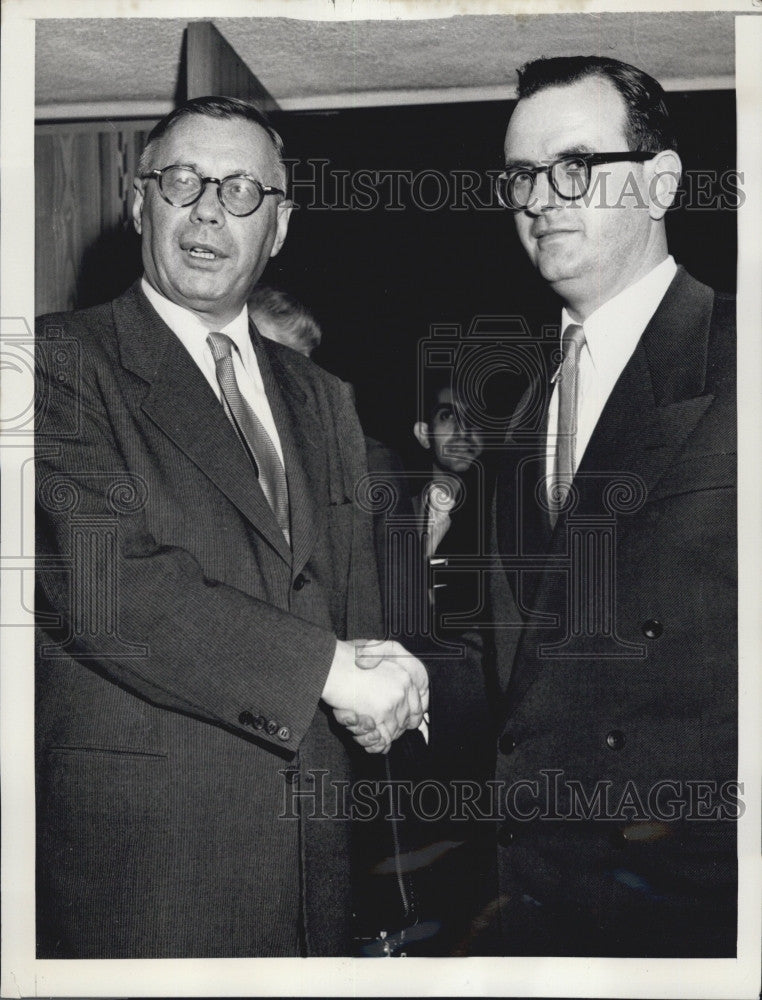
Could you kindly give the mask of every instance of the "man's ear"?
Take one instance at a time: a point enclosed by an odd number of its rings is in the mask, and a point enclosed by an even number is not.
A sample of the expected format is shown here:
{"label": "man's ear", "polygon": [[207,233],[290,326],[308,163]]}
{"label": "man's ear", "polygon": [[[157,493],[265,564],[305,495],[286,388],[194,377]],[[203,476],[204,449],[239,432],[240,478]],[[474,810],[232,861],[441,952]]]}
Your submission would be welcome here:
{"label": "man's ear", "polygon": [[429,427],[427,422],[419,421],[414,424],[413,432],[419,444],[425,449],[429,450],[431,446],[429,436]]}
{"label": "man's ear", "polygon": [[290,217],[295,204],[291,200],[283,200],[277,205],[276,236],[270,253],[270,257],[276,256],[280,250],[286,238]]}
{"label": "man's ear", "polygon": [[681,159],[674,150],[662,150],[646,163],[649,200],[649,216],[656,221],[661,220],[674,201],[680,181],[682,170]]}
{"label": "man's ear", "polygon": [[140,178],[135,178],[133,182],[134,192],[134,197],[132,209],[132,215],[134,227],[139,236],[142,234],[142,214],[144,199],[144,181]]}

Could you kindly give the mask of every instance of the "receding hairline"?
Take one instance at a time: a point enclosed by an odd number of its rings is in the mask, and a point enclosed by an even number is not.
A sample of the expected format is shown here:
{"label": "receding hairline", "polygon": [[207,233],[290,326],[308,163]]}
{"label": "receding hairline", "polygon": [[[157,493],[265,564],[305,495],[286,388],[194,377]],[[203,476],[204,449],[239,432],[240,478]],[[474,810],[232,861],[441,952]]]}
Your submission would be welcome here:
{"label": "receding hairline", "polygon": [[262,124],[242,114],[231,114],[224,117],[206,112],[201,109],[189,109],[186,113],[172,121],[160,135],[148,139],[139,159],[138,170],[140,174],[144,174],[155,168],[154,160],[156,151],[164,140],[171,137],[174,131],[183,123],[195,118],[221,123],[237,122],[252,126],[260,131],[267,140],[267,148],[272,160],[278,183],[285,192],[287,188],[287,172],[282,157],[283,143],[279,134],[268,124]]}

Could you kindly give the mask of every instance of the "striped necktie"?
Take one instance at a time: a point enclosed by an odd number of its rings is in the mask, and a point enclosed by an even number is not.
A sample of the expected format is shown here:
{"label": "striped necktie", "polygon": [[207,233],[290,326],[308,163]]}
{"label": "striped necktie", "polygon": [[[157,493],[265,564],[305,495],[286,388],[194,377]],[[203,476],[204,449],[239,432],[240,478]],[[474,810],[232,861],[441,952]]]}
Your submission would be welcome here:
{"label": "striped necktie", "polygon": [[241,393],[235,374],[232,355],[233,341],[227,335],[210,331],[207,341],[215,361],[216,373],[226,409],[240,440],[246,449],[254,465],[263,492],[289,545],[290,543],[288,489],[284,467],[270,436],[252,408],[246,401]]}
{"label": "striped necktie", "polygon": [[579,358],[585,339],[583,327],[572,323],[565,329],[562,340],[563,358],[558,377],[559,400],[555,467],[550,493],[551,515],[551,523],[555,525],[559,512],[564,506],[571,487],[576,468],[575,443],[576,439],[579,386]]}

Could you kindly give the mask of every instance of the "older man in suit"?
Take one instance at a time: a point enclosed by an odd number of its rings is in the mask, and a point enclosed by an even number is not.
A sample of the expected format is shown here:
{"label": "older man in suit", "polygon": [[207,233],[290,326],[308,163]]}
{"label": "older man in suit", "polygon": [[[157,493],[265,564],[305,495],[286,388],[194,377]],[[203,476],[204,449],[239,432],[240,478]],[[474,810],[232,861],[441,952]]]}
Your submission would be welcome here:
{"label": "older man in suit", "polygon": [[737,715],[734,305],[688,275],[669,255],[663,218],[675,195],[681,169],[660,84],[632,66],[608,58],[576,57],[537,60],[520,72],[519,97],[505,139],[506,169],[497,183],[502,202],[513,212],[518,236],[533,264],[561,300],[560,338],[541,378],[533,378],[512,422],[496,490],[495,539],[501,565],[491,576],[498,672],[506,698],[497,764],[503,819],[499,835],[501,951],[513,954],[567,955],[732,956],[736,948]]}
{"label": "older man in suit", "polygon": [[[200,97],[163,118],[150,135],[135,184],[134,222],[142,241],[144,277],[118,299],[85,312],[43,317],[37,329],[43,351],[38,384],[38,608],[43,622],[37,670],[38,955],[46,958],[337,955],[350,953],[349,815],[341,795],[351,778],[350,755],[386,751],[394,738],[420,724],[428,699],[426,669],[392,642],[377,648],[369,670],[357,665],[358,641],[380,636],[381,619],[370,523],[354,502],[355,484],[365,472],[363,439],[347,387],[289,349],[262,339],[247,317],[246,301],[265,266],[285,240],[290,211],[278,136],[253,105],[233,99]],[[76,378],[58,377],[62,366],[47,360],[68,352]]]}

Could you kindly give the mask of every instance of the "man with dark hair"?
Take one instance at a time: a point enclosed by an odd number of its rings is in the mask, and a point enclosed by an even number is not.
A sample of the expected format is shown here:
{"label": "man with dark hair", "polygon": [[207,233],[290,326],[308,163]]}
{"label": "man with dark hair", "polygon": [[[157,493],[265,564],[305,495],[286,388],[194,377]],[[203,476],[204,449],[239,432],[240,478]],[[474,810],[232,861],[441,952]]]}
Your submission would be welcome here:
{"label": "man with dark hair", "polygon": [[737,783],[735,317],[733,302],[694,280],[669,255],[664,219],[679,184],[680,167],[660,85],[643,72],[613,59],[576,58],[538,59],[520,72],[519,96],[505,139],[506,170],[498,180],[498,195],[513,215],[519,238],[530,259],[562,302],[558,350],[542,377],[533,379],[513,418],[497,483],[493,535],[502,566],[491,575],[499,683],[505,693],[497,768],[504,817],[499,834],[501,935],[504,954],[711,957],[736,954],[736,851]]}
{"label": "man with dark hair", "polygon": [[[430,461],[429,480],[412,497],[421,532],[426,536],[425,555],[428,560],[436,559],[438,553],[478,556],[483,529],[485,480],[481,458],[484,447],[483,435],[470,416],[448,378],[430,387],[426,393],[424,418],[414,423],[414,435]],[[453,637],[460,630],[449,628],[440,619],[443,614],[467,616],[479,609],[478,579],[473,573],[451,572],[446,579],[440,571],[430,595],[437,635]],[[440,554],[439,563],[447,563]]]}
{"label": "man with dark hair", "polygon": [[391,641],[374,647],[362,670],[362,640],[380,637],[381,613],[370,522],[354,501],[355,485],[365,472],[364,442],[347,386],[287,348],[261,338],[249,324],[246,303],[267,262],[284,244],[290,213],[279,139],[255,107],[228,98],[199,98],[172,113],[152,131],[135,185],[134,222],[142,242],[144,277],[115,301],[83,312],[41,318],[37,337],[80,358],[78,378],[61,378],[41,362],[38,380],[38,610],[43,624],[37,666],[37,956],[46,958],[343,955],[351,953],[349,816],[338,793],[349,785],[351,754],[384,752],[407,729],[417,729],[428,706],[428,678],[422,664]]}
{"label": "man with dark hair", "polygon": [[[417,605],[428,605],[422,617],[422,654],[425,660],[427,642],[437,655],[429,665],[438,699],[429,755],[419,763],[419,780],[436,780],[454,805],[458,800],[459,789],[467,787],[475,802],[493,771],[495,756],[494,722],[486,692],[480,646],[469,620],[480,617],[485,595],[478,571],[461,564],[482,554],[492,477],[484,461],[484,435],[452,370],[435,368],[424,373],[422,411],[412,430],[429,466],[414,478],[417,488],[412,500],[421,541],[422,570],[410,575],[424,584]],[[425,954],[461,954],[472,930],[472,922],[482,908],[484,886],[494,879],[494,840],[492,826],[475,818],[478,808],[459,817],[457,806],[437,823],[426,821],[411,824],[411,835],[419,839],[421,855],[432,859],[418,874],[422,914],[440,926]]]}

